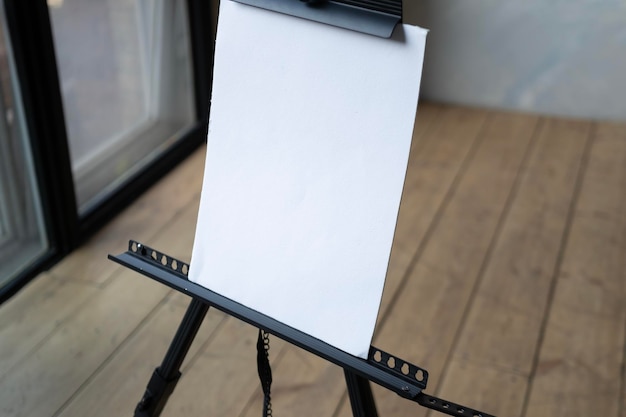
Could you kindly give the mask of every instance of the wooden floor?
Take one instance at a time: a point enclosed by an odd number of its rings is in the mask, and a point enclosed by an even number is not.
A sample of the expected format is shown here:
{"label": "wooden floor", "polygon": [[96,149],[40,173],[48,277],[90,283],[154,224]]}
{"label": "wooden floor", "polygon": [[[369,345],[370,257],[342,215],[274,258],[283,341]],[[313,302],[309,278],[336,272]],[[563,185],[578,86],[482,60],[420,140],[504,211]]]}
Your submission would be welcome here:
{"label": "wooden floor", "polygon": [[[430,370],[428,392],[501,416],[626,416],[625,351],[626,311],[626,125],[548,118],[422,103],[420,108],[402,205],[374,345]],[[131,237],[181,259],[189,260],[201,187],[204,152],[202,148],[81,248],[0,307],[0,416],[131,416],[154,367],[158,365],[187,306],[189,299],[105,259],[108,253],[122,253]],[[255,329],[211,310],[183,368],[183,377],[162,415],[167,416],[261,416],[261,399],[255,364]],[[274,374],[273,402],[274,416],[349,416],[342,370],[273,338],[270,352]],[[380,416],[426,416],[428,411],[393,394],[374,389]]]}

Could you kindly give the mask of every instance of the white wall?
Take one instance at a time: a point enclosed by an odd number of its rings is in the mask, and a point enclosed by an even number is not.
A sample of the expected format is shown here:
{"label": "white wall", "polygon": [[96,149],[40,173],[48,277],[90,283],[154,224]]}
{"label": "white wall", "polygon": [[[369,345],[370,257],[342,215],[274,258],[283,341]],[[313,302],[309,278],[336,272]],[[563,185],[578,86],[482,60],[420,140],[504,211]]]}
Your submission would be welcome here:
{"label": "white wall", "polygon": [[619,0],[404,0],[405,22],[419,25],[430,29],[427,46],[422,86],[423,96],[432,100],[588,118],[626,120],[626,1]]}

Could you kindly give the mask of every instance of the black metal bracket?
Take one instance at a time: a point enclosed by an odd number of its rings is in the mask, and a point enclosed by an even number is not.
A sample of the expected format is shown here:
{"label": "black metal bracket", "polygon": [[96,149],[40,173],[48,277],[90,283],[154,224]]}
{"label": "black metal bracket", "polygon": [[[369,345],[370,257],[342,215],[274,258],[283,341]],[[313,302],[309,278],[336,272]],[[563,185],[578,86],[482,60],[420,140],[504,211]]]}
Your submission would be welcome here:
{"label": "black metal bracket", "polygon": [[139,417],[148,417],[156,415],[159,415],[173,391],[181,375],[179,371],[173,379],[167,379],[163,376],[160,368],[157,368],[153,373],[143,397],[136,407],[134,416]]}
{"label": "black metal bracket", "polygon": [[192,301],[162,365],[156,371],[136,412],[136,416],[157,417],[173,389],[180,375],[179,368],[200,325],[209,307],[213,307],[308,351],[343,368],[350,386],[356,391],[350,393],[351,399],[368,398],[372,394],[356,395],[364,392],[363,383],[358,378],[371,381],[425,407],[455,416],[494,417],[485,413],[428,395],[422,392],[427,386],[428,372],[424,369],[394,356],[376,347],[370,347],[367,360],[356,357],[324,342],[212,291],[188,280],[189,265],[181,261],[138,242],[131,240],[126,252],[116,256],[109,255],[109,259],[192,297]]}
{"label": "black metal bracket", "polygon": [[397,24],[402,20],[402,0],[378,0],[374,1],[362,0],[232,0],[240,3],[265,9],[334,26],[385,38],[389,38]]}

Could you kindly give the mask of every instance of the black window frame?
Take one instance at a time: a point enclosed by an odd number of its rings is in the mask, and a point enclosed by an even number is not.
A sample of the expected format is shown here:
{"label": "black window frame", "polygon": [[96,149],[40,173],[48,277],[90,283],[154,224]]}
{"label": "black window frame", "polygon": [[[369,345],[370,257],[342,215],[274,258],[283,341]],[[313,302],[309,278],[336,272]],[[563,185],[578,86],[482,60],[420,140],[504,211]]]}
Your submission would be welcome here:
{"label": "black window frame", "polygon": [[12,281],[0,288],[0,304],[8,299],[39,273],[53,265],[90,237],[106,223],[206,141],[213,62],[213,39],[211,2],[204,0],[186,0],[190,32],[196,120],[193,124],[174,145],[127,178],[122,185],[84,213],[79,214],[76,202],[67,133],[65,122],[59,75],[55,54],[50,16],[46,0],[4,0],[5,12],[18,78],[43,210],[49,247],[45,254],[31,264]]}

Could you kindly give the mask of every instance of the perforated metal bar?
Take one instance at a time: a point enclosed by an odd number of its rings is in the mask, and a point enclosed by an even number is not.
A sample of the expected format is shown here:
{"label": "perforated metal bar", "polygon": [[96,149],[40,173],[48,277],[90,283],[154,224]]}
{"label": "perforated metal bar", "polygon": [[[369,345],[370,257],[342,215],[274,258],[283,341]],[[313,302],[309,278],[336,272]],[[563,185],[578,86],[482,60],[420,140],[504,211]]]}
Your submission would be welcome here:
{"label": "perforated metal bar", "polygon": [[463,417],[495,417],[495,416],[464,406],[448,401],[432,396],[422,392],[414,399],[417,403],[423,406],[449,415]]}
{"label": "perforated metal bar", "polygon": [[302,332],[274,319],[229,299],[187,279],[188,264],[140,243],[135,241],[129,241],[129,250],[125,253],[115,256],[109,255],[109,259],[136,271],[183,293],[198,299],[213,307],[274,335],[331,362],[336,364],[353,373],[368,379],[392,391],[405,398],[412,399],[423,389],[424,384],[417,381],[411,383],[390,370],[349,354],[320,340]]}
{"label": "perforated metal bar", "polygon": [[367,379],[423,406],[452,416],[473,417],[495,417],[489,414],[423,393],[428,380],[428,371],[373,346],[369,349],[368,360],[360,359],[249,308],[224,297],[188,280],[189,264],[135,241],[130,240],[127,252],[116,256],[108,255],[110,259],[211,306],[279,337],[284,340],[342,367],[345,371]]}
{"label": "perforated metal bar", "polygon": [[396,357],[395,356],[373,346],[371,346],[368,356],[368,361],[374,365],[389,372],[393,373],[399,377],[404,379],[409,383],[421,385],[423,389],[426,388],[428,377],[428,372],[424,369]]}
{"label": "perforated metal bar", "polygon": [[128,250],[133,253],[152,263],[162,268],[164,268],[175,274],[179,277],[186,280],[188,279],[189,264],[179,260],[133,240],[129,241]]}

